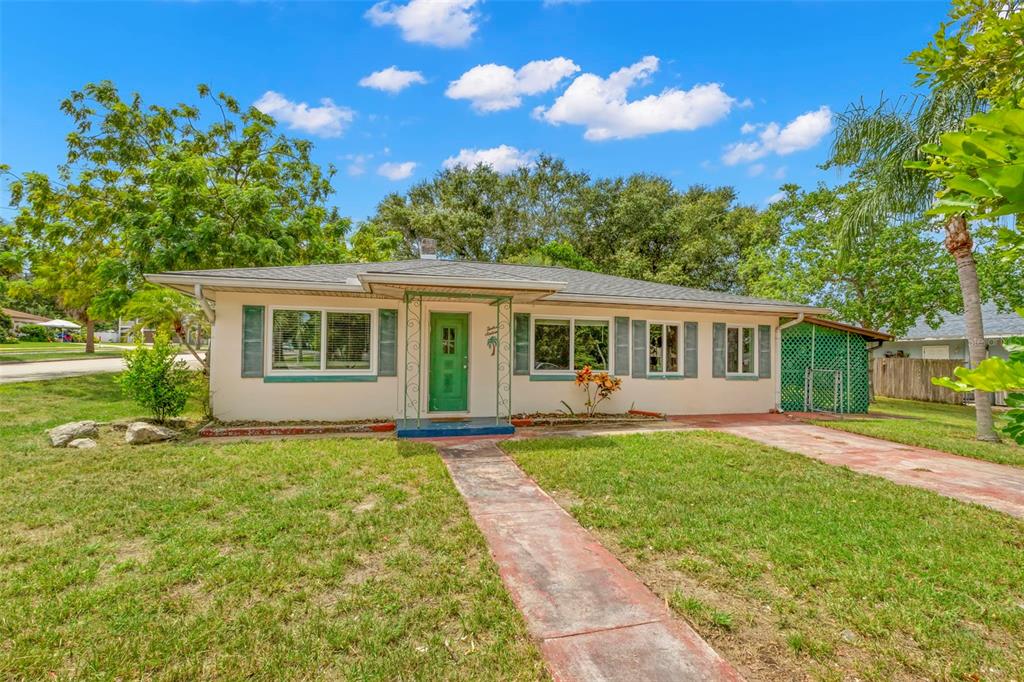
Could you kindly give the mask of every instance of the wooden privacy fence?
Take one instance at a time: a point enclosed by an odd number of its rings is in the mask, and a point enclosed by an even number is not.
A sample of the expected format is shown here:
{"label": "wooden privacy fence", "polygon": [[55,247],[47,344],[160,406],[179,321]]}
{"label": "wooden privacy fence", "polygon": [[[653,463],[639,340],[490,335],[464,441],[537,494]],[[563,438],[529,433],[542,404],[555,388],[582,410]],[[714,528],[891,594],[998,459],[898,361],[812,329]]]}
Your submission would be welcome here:
{"label": "wooden privacy fence", "polygon": [[933,385],[931,381],[931,377],[953,376],[954,369],[964,363],[954,360],[933,360],[894,357],[873,359],[873,377],[875,394],[888,397],[954,404],[962,404],[967,394],[955,392],[950,389]]}

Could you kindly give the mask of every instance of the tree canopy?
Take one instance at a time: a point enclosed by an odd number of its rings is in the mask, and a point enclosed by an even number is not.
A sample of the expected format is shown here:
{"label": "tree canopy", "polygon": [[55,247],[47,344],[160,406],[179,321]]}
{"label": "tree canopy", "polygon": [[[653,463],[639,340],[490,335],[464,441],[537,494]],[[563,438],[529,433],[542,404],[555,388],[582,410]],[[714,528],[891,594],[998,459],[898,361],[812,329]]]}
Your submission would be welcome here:
{"label": "tree canopy", "polygon": [[834,309],[840,318],[869,328],[886,330],[900,336],[922,316],[930,323],[937,325],[944,310],[956,310],[960,306],[955,268],[946,256],[940,242],[916,221],[884,222],[866,233],[857,246],[857,257],[843,262],[834,235],[843,211],[847,209],[857,185],[851,183],[835,189],[822,185],[808,192],[795,185],[783,186],[785,197],[770,206],[764,218],[782,235],[779,241],[765,248],[750,251],[740,269],[747,290],[754,295],[815,304]]}
{"label": "tree canopy", "polygon": [[228,94],[213,95],[205,84],[197,88],[201,106],[183,103],[169,107],[144,103],[139,94],[123,99],[113,83],[103,81],[72,92],[60,105],[75,127],[67,137],[67,156],[54,178],[38,171],[11,176],[11,203],[21,208],[13,222],[24,240],[35,281],[56,295],[67,309],[113,317],[143,283],[143,273],[164,270],[342,261],[348,259],[345,238],[350,222],[328,205],[334,168],[323,169],[310,159],[311,143],[275,132],[273,119],[254,108],[243,108]]}
{"label": "tree canopy", "polygon": [[402,234],[402,244],[395,250],[399,256],[413,256],[418,238],[436,238],[439,252],[447,256],[468,260],[552,263],[652,281],[721,290],[740,290],[737,267],[745,250],[773,238],[761,222],[756,208],[739,204],[734,189],[695,186],[680,192],[668,178],[644,174],[593,181],[586,173],[570,171],[563,161],[542,155],[535,164],[503,175],[484,165],[445,169],[429,180],[414,185],[405,195],[391,194],[382,201],[368,224],[374,230]]}

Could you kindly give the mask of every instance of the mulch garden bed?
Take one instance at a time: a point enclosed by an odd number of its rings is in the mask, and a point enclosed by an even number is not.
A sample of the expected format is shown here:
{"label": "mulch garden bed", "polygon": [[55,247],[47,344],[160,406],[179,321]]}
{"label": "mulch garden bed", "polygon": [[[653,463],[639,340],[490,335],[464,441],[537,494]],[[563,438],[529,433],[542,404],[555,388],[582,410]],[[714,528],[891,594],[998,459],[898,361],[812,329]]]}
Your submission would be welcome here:
{"label": "mulch garden bed", "polygon": [[631,410],[625,413],[612,414],[602,413],[589,417],[585,415],[574,415],[563,413],[545,413],[517,414],[512,417],[512,424],[517,427],[594,424],[601,424],[631,422],[642,422],[665,421],[665,415],[659,413],[637,410]]}
{"label": "mulch garden bed", "polygon": [[367,420],[332,422],[311,421],[307,422],[260,422],[250,421],[228,422],[211,422],[199,429],[198,436],[205,437],[272,436],[291,435],[390,432],[395,430],[395,422],[382,419]]}

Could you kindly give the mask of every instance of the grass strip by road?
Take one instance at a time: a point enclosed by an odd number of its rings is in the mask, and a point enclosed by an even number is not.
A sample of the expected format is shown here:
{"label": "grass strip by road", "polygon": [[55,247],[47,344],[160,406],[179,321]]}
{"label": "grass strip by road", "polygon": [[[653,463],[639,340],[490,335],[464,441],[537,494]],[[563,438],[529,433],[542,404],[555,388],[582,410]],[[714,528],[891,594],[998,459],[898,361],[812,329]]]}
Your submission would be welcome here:
{"label": "grass strip by road", "polygon": [[508,441],[502,445],[530,475],[750,679],[1020,679],[1024,658],[1024,523],[999,513],[840,468],[721,433],[699,431],[591,438]]}
{"label": "grass strip by road", "polygon": [[135,447],[124,445],[117,433],[104,432],[96,450],[49,449],[41,430],[72,418],[107,420],[138,414],[123,398],[109,375],[0,386],[0,541],[0,679],[145,679],[537,679],[545,676],[541,660],[503,586],[482,539],[435,451],[426,445],[374,439],[327,439],[205,445],[171,444]]}
{"label": "grass strip by road", "polygon": [[[975,440],[975,415],[973,407],[879,397],[871,407],[868,416],[829,420],[817,420],[813,423],[858,434],[880,438],[909,445],[924,447],[995,463],[1024,466],[1024,448],[1005,438],[1002,443],[988,443]],[[997,411],[997,424],[1002,417]]]}

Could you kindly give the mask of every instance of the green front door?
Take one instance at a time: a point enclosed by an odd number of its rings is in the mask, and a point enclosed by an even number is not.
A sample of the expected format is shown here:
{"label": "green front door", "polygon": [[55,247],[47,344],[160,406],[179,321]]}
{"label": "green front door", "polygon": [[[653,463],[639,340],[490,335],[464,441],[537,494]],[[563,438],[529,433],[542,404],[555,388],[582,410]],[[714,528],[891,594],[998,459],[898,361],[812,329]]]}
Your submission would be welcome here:
{"label": "green front door", "polygon": [[429,410],[435,412],[466,411],[468,406],[468,315],[463,313],[432,313],[430,329]]}

